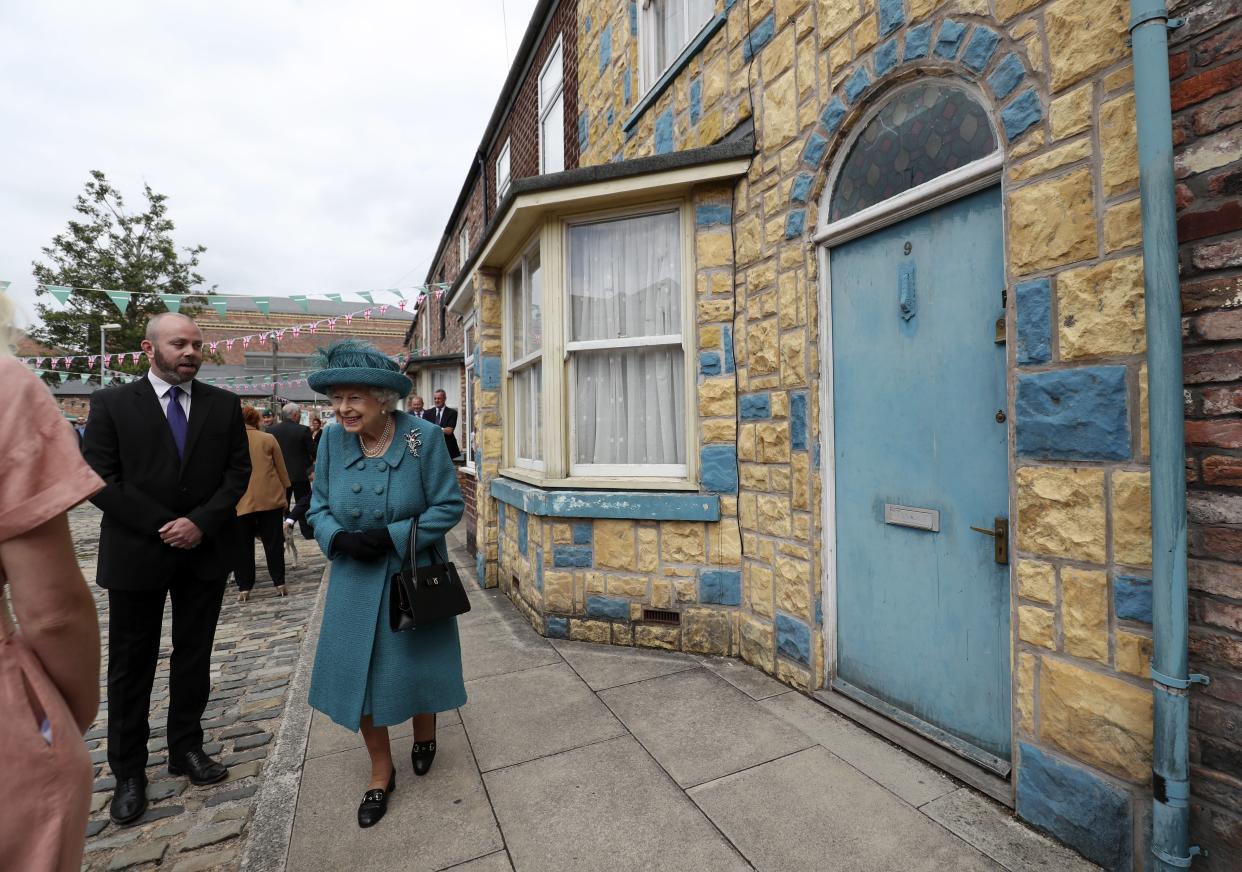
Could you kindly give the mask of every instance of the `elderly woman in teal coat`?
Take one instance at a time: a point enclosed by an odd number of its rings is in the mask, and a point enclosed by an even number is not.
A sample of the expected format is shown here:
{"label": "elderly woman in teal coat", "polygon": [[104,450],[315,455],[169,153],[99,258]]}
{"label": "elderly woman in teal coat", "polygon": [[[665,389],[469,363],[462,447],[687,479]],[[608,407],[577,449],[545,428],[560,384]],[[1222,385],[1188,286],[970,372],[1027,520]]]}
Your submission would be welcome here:
{"label": "elderly woman in teal coat", "polygon": [[330,398],[337,422],[320,438],[309,518],[322,551],[332,564],[309,697],[310,704],[349,730],[361,730],[371,761],[370,782],[358,811],[359,826],[369,827],[381,820],[395,785],[395,771],[387,728],[412,718],[414,741],[411,756],[415,775],[427,774],[435,752],[435,713],[460,707],[466,700],[456,619],[450,619],[398,633],[390,630],[388,612],[391,578],[405,561],[411,527],[417,517],[416,560],[420,566],[445,553],[443,537],[463,516],[464,503],[444,440],[436,425],[396,410],[396,404],[412,387],[395,362],[364,341],[342,340],[318,352],[320,369],[309,376],[310,387]]}

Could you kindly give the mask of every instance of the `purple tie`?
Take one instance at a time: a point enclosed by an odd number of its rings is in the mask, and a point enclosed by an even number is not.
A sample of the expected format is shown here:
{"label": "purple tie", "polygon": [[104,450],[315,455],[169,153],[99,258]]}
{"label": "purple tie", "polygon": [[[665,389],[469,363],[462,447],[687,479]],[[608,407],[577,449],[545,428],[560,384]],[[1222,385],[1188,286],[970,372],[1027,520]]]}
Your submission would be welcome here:
{"label": "purple tie", "polygon": [[167,416],[169,426],[180,457],[184,457],[185,442],[188,424],[184,411],[179,401],[179,397],[183,390],[177,386],[171,386],[167,394],[169,400]]}

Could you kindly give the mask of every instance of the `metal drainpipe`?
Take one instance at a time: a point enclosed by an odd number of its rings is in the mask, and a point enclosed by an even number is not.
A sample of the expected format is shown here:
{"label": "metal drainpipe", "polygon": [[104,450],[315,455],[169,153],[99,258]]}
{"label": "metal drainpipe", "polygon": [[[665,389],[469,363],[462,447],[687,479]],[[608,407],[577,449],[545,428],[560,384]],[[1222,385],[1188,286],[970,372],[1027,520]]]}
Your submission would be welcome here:
{"label": "metal drainpipe", "polygon": [[1169,18],[1164,0],[1131,0],[1130,30],[1132,39],[1138,140],[1146,311],[1152,496],[1154,658],[1151,666],[1154,700],[1153,801],[1152,850],[1158,870],[1186,869],[1201,849],[1189,844],[1189,687],[1204,677],[1188,674],[1187,551],[1180,290],[1174,191],[1173,151],[1167,31],[1182,24]]}

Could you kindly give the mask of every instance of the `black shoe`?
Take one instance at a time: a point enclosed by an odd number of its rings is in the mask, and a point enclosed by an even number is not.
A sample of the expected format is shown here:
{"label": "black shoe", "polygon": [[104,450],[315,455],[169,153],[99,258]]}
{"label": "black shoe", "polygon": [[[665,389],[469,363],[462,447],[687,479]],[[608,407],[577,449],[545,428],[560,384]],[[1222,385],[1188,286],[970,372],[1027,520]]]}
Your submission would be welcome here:
{"label": "black shoe", "polygon": [[415,775],[424,776],[430,771],[436,752],[436,741],[433,739],[425,742],[414,742],[412,747],[411,758]]}
{"label": "black shoe", "polygon": [[114,791],[109,810],[109,816],[113,823],[123,826],[131,824],[139,819],[147,809],[146,782],[144,777],[132,777],[119,780]]}
{"label": "black shoe", "polygon": [[386,813],[389,795],[395,790],[395,769],[389,780],[387,789],[375,789],[367,790],[359,807],[357,815],[360,828],[368,828],[379,822]]}
{"label": "black shoe", "polygon": [[187,775],[192,784],[199,786],[214,784],[224,780],[228,775],[228,770],[224,765],[213,760],[200,749],[185,752],[175,763],[170,756],[168,767],[169,774],[176,776]]}

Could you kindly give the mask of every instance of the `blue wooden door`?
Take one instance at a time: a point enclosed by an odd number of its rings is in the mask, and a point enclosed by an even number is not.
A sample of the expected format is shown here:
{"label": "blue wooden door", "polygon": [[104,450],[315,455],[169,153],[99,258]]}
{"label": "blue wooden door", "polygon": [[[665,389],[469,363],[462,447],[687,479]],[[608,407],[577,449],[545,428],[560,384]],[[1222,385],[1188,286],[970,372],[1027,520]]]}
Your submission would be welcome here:
{"label": "blue wooden door", "polygon": [[1009,571],[996,558],[993,539],[970,528],[989,528],[1008,515],[1008,468],[1004,345],[996,342],[996,320],[1004,314],[1000,188],[982,191],[831,250],[832,375],[834,387],[835,493],[838,649],[835,687],[1001,773],[1007,772],[1010,754]]}

